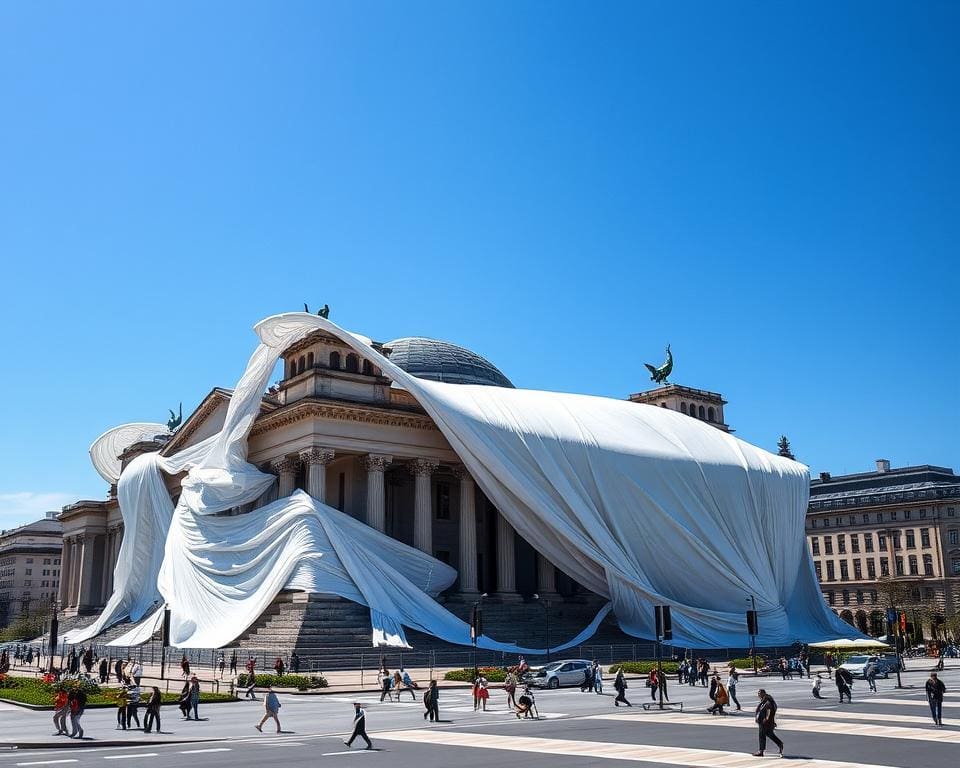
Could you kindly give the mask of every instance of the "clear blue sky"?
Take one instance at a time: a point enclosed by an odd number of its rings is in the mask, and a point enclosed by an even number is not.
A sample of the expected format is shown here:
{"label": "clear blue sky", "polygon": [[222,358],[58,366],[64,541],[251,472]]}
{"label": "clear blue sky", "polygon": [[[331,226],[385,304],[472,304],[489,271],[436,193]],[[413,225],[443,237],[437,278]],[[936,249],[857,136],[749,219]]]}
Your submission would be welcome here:
{"label": "clear blue sky", "polygon": [[329,302],[337,322],[380,340],[420,334],[456,341],[489,357],[519,386],[622,396],[651,386],[642,362],[660,363],[666,342],[673,344],[676,382],[722,392],[737,436],[772,449],[783,432],[812,471],[866,471],[875,459],[960,466],[957,351],[960,220],[960,4],[949,2],[742,3],[438,2],[21,3],[0,5],[0,252],[4,349],[0,372],[0,527],[77,497],[103,497],[106,487],[88,464],[87,446],[103,430],[129,420],[163,420],[180,399],[189,412],[214,385],[233,386],[255,344],[250,326],[268,314]]}

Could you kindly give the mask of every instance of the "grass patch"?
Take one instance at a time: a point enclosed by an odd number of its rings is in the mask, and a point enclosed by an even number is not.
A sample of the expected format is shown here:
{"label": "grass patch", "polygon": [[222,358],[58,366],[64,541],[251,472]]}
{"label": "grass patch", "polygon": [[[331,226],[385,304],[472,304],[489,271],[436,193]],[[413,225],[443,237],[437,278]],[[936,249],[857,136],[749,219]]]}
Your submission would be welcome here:
{"label": "grass patch", "polygon": [[[87,679],[46,682],[42,679],[11,676],[0,676],[0,699],[38,706],[53,706],[55,696],[58,690],[71,690],[80,687],[87,693],[87,705],[107,705],[116,706],[118,689],[101,688],[94,681]],[[211,703],[235,700],[235,697],[224,693],[201,692],[200,703]],[[178,693],[162,693],[163,704],[175,703],[178,698]],[[149,688],[144,686],[141,690],[143,704],[149,697]]]}
{"label": "grass patch", "polygon": [[[465,669],[451,670],[444,674],[444,680],[473,683],[474,679],[474,668],[463,668]],[[500,683],[504,682],[506,674],[506,669],[495,667],[480,667],[477,671],[490,682],[495,683]]]}
{"label": "grass patch", "polygon": [[[254,674],[255,685],[260,688],[270,685],[281,688],[294,688],[300,690],[307,690],[328,687],[328,683],[322,675],[305,675],[289,674],[280,676],[275,674]],[[245,688],[249,685],[247,673],[238,675],[237,684],[238,688]]]}
{"label": "grass patch", "polygon": [[[621,667],[625,674],[640,675],[648,675],[653,670],[657,668],[657,661],[625,661],[610,666],[608,672],[615,675]],[[669,674],[676,674],[678,671],[678,663],[671,661],[663,661],[662,666],[663,672]]]}

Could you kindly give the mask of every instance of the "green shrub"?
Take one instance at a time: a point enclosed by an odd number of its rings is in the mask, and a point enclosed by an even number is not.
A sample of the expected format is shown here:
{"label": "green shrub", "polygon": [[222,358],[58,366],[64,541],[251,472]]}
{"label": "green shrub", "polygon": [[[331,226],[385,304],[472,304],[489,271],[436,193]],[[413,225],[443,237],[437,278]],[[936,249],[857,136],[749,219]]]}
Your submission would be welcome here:
{"label": "green shrub", "polygon": [[[85,678],[63,680],[53,683],[46,683],[38,678],[7,676],[0,676],[0,698],[21,703],[39,706],[52,706],[57,691],[81,688],[86,692],[88,705],[116,705],[118,688],[101,689],[95,681]],[[236,700],[230,694],[201,692],[201,703],[207,703]],[[167,703],[176,702],[178,696],[177,692],[162,695],[162,702]],[[144,704],[149,697],[150,687],[142,687],[142,700]]]}
{"label": "green shrub", "polygon": [[[648,675],[652,670],[657,668],[657,661],[625,661],[613,665],[609,667],[609,673],[615,675],[622,666],[625,674],[642,675]],[[678,670],[678,663],[671,661],[665,661],[661,663],[665,674],[676,674]]]}
{"label": "green shrub", "polygon": [[[747,670],[753,670],[753,661],[752,657],[747,657],[745,658],[737,658],[722,662],[715,663],[715,666],[720,666],[726,668],[732,665],[738,669]],[[765,658],[759,655],[756,658],[758,670],[763,668],[766,662]]]}
{"label": "green shrub", "polygon": [[[299,675],[289,674],[280,676],[268,673],[261,673],[254,676],[255,686],[264,687],[270,685],[282,688],[294,688],[301,690],[324,688],[328,686],[326,679],[320,675]],[[247,673],[239,674],[237,683],[240,688],[249,686]]]}
{"label": "green shrub", "polygon": [[[463,668],[465,669],[451,670],[444,674],[444,680],[472,683],[474,680],[474,668]],[[491,683],[500,683],[504,682],[506,675],[506,669],[495,667],[480,667],[477,671]]]}

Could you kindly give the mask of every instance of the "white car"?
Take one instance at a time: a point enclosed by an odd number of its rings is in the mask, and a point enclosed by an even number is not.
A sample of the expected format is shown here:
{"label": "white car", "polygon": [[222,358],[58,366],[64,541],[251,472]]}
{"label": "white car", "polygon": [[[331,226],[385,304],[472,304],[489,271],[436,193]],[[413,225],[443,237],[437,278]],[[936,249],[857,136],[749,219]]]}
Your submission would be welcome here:
{"label": "white car", "polygon": [[890,670],[889,666],[881,661],[878,656],[860,655],[849,657],[840,667],[848,671],[856,678],[865,678],[865,673],[867,665],[872,661],[876,667],[876,676],[882,678],[888,678]]}
{"label": "white car", "polygon": [[554,689],[564,686],[578,686],[583,684],[587,671],[591,668],[592,661],[579,659],[552,662],[541,667],[531,669],[524,677],[524,682],[533,686]]}

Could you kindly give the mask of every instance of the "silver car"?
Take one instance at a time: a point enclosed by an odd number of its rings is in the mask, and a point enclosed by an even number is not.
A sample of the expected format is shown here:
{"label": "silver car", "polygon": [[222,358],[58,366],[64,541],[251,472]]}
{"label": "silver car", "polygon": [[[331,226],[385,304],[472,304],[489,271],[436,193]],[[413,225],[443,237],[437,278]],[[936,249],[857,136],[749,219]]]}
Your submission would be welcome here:
{"label": "silver car", "polygon": [[591,666],[591,661],[580,659],[555,661],[543,666],[531,669],[524,678],[524,682],[536,687],[554,689],[564,686],[578,686],[582,685]]}

